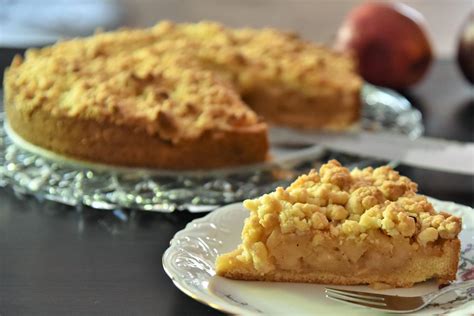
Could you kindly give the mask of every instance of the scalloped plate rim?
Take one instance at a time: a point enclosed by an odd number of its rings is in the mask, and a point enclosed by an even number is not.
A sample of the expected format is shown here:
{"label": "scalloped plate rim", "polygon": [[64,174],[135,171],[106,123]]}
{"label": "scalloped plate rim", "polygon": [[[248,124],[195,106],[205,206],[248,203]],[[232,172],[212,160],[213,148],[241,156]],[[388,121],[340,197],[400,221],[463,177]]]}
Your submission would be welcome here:
{"label": "scalloped plate rim", "polygon": [[[210,224],[217,227],[221,224],[215,222],[216,219],[230,212],[237,212],[238,209],[243,210],[242,203],[235,203],[219,208],[203,217],[194,220],[188,223],[185,228],[177,232],[170,241],[170,246],[164,253],[162,259],[162,264],[166,273],[171,279],[177,288],[190,297],[204,304],[224,312],[234,314],[261,314],[227,302],[222,298],[213,293],[207,288],[200,289],[206,291],[204,296],[193,288],[173,272],[176,268],[169,260],[180,246],[179,243],[184,238],[190,238],[190,232],[200,229],[202,224]],[[458,215],[462,215],[463,219],[463,230],[474,230],[474,209],[468,206],[463,205],[450,201],[444,201],[429,197],[431,203],[435,203],[435,208],[458,208]],[[469,301],[459,306],[464,309],[470,303],[474,307],[474,301]],[[221,277],[215,276],[215,283],[218,283]],[[453,315],[458,314],[456,310],[448,314]],[[239,225],[238,229],[239,237],[242,225]],[[424,309],[419,312],[430,312],[431,310]],[[214,277],[209,275],[208,283]],[[281,283],[283,288],[289,283]],[[361,309],[361,311],[369,312],[369,309]],[[249,282],[247,281],[231,281],[234,282]]]}

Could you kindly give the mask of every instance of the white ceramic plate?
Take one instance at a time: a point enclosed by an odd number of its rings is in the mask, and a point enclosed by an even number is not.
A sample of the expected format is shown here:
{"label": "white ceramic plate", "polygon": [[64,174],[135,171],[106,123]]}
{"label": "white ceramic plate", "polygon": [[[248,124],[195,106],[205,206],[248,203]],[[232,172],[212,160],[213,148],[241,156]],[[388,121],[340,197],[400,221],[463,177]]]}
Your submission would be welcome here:
{"label": "white ceramic plate", "polygon": [[[249,214],[242,207],[240,202],[220,208],[204,217],[193,221],[175,235],[163,257],[164,269],[179,289],[196,300],[220,310],[233,314],[304,315],[345,315],[381,315],[378,311],[342,304],[325,298],[324,285],[269,282],[256,282],[231,280],[215,275],[214,264],[216,257],[221,254],[233,250],[240,242],[240,235],[244,220]],[[474,279],[474,210],[470,207],[429,198],[435,208],[460,216],[463,220],[463,230],[460,236],[462,244],[462,252],[458,274],[458,280]],[[418,313],[425,315],[442,314],[465,315],[474,313],[474,292],[469,294],[455,295],[446,295]],[[378,291],[390,295],[414,296],[437,290],[436,282],[425,282],[408,289],[393,289]],[[371,288],[364,286],[337,286],[339,288],[373,292]]]}

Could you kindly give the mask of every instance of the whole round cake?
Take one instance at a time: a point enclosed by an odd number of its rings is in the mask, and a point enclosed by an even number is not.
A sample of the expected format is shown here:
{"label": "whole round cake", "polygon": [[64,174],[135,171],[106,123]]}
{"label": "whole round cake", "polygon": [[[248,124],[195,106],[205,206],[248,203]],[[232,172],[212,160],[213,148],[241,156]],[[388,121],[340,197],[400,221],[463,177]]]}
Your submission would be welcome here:
{"label": "whole round cake", "polygon": [[265,122],[302,128],[344,129],[352,125],[359,118],[361,80],[350,57],[334,53],[325,48],[303,40],[295,35],[270,29],[228,29],[217,23],[178,24],[162,22],[149,29],[126,29],[58,43],[50,47],[27,50],[25,58],[17,56],[5,74],[5,107],[9,124],[15,133],[28,142],[59,154],[76,159],[113,165],[183,170],[217,168],[262,162],[266,160],[268,151],[267,126]]}

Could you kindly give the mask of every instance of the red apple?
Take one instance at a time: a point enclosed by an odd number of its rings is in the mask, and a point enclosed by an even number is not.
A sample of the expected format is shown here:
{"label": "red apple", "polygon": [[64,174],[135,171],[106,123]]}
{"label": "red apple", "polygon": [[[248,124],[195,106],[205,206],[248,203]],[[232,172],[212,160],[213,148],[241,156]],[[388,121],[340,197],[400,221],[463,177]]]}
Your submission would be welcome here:
{"label": "red apple", "polygon": [[463,25],[460,34],[457,59],[461,70],[467,80],[469,80],[471,84],[474,84],[474,11],[472,11],[466,21]]}
{"label": "red apple", "polygon": [[360,73],[364,79],[371,83],[396,89],[403,89],[416,83],[425,75],[433,59],[432,49],[426,33],[423,26],[424,22],[422,15],[417,10],[400,3],[386,3],[368,2],[357,7],[350,12],[338,33],[335,44],[336,51],[351,52],[357,59]]}

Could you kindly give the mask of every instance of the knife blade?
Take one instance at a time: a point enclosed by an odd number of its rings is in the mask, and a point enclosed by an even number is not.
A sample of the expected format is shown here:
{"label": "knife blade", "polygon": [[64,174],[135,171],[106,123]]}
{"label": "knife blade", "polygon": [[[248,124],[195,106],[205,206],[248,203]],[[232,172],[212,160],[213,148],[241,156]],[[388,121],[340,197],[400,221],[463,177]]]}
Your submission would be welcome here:
{"label": "knife blade", "polygon": [[269,134],[271,145],[276,146],[298,146],[318,144],[335,151],[386,160],[397,161],[414,167],[470,175],[474,175],[474,142],[462,142],[426,137],[412,139],[405,135],[384,131],[380,132],[358,131],[340,132],[317,132],[302,131],[280,127],[272,127]]}

